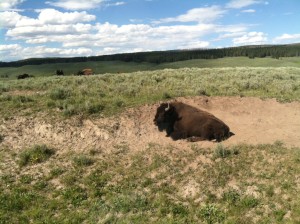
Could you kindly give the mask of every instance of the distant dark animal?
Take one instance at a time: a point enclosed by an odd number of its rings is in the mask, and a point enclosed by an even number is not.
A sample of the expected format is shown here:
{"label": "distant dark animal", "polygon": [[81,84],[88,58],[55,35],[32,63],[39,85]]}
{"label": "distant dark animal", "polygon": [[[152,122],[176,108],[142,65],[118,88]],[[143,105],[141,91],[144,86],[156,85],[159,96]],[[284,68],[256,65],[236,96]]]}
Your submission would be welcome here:
{"label": "distant dark animal", "polygon": [[64,76],[64,74],[63,70],[56,70],[56,72],[55,72],[57,76]]}
{"label": "distant dark animal", "polygon": [[29,74],[24,73],[24,74],[19,75],[18,74],[17,79],[24,79],[29,78],[34,76],[30,76]]}
{"label": "distant dark animal", "polygon": [[166,130],[167,136],[168,138],[169,136],[174,140],[182,139],[186,139],[189,141],[216,140],[218,142],[225,140],[235,133],[230,132],[229,128],[224,122],[217,118],[213,115],[209,113],[183,103],[177,102],[172,103],[162,103],[158,108],[154,120],[154,124],[157,125],[159,130],[162,131]]}

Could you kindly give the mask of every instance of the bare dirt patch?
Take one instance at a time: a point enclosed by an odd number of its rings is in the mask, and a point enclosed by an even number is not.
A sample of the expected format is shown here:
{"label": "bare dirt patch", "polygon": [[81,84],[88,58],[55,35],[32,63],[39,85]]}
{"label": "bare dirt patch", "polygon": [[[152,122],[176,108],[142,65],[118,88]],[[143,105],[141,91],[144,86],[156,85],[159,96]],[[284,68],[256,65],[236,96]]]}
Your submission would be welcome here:
{"label": "bare dirt patch", "polygon": [[[83,119],[76,117],[62,121],[50,121],[42,116],[36,117],[15,117],[9,120],[2,119],[0,125],[0,134],[5,137],[0,145],[8,148],[12,150],[20,150],[36,144],[45,144],[56,148],[60,152],[65,152],[69,150],[79,152],[96,149],[105,151],[116,150],[125,145],[129,147],[131,151],[142,151],[154,143],[163,146],[171,145],[177,148],[190,149],[192,144],[196,144],[200,147],[214,147],[217,143],[206,141],[194,143],[190,143],[184,140],[175,141],[165,136],[165,132],[159,132],[152,122],[159,103],[152,105],[145,105],[141,107],[129,109],[125,112],[114,117],[91,119]],[[226,146],[243,143],[250,144],[262,144],[273,143],[278,140],[283,142],[287,147],[300,147],[300,102],[284,103],[280,103],[273,99],[262,100],[258,98],[222,97],[192,97],[190,98],[178,98],[177,100],[194,106],[207,111],[224,121],[236,135],[221,143]]]}

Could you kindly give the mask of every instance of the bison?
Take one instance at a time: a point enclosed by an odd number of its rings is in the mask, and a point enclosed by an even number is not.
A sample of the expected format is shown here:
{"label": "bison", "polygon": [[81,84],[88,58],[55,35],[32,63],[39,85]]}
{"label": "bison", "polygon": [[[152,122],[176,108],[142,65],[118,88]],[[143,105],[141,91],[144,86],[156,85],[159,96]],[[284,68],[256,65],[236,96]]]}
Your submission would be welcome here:
{"label": "bison", "polygon": [[154,119],[154,123],[160,131],[166,130],[167,136],[172,138],[174,140],[182,139],[186,139],[193,142],[197,141],[208,140],[215,140],[218,142],[225,140],[235,133],[230,132],[229,128],[224,122],[217,118],[213,115],[207,112],[198,109],[189,105],[179,102],[174,102],[172,103],[162,103],[158,108]]}
{"label": "bison", "polygon": [[24,79],[32,77],[34,77],[28,74],[24,73],[25,74],[21,74],[17,76],[17,79]]}

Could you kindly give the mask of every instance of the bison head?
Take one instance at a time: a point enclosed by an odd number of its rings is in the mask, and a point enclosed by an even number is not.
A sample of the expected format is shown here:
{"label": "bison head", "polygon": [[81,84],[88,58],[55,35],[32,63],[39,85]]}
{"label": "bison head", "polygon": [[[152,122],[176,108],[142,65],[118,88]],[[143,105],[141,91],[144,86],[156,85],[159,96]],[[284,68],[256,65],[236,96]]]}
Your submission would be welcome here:
{"label": "bison head", "polygon": [[162,103],[157,109],[157,111],[154,120],[153,120],[155,125],[157,125],[159,130],[162,131],[166,129],[167,129],[167,132],[167,133],[172,130],[168,130],[169,129],[172,127],[174,122],[175,122],[177,113],[175,107],[171,105],[173,104],[167,103]]}

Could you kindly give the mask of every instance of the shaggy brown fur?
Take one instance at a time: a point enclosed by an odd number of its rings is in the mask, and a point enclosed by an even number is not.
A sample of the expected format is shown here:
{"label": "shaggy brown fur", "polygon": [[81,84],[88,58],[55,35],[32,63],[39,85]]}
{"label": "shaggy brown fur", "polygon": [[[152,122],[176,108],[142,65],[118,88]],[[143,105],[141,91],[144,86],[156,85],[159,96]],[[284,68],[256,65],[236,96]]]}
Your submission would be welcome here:
{"label": "shaggy brown fur", "polygon": [[183,103],[177,102],[171,103],[163,103],[157,108],[157,112],[154,119],[154,124],[157,125],[160,131],[166,130],[168,138],[170,136],[173,140],[184,139],[191,141],[211,140],[215,140],[219,142],[224,140],[235,134],[230,131],[228,126],[224,122],[217,118],[213,115],[209,113]]}

